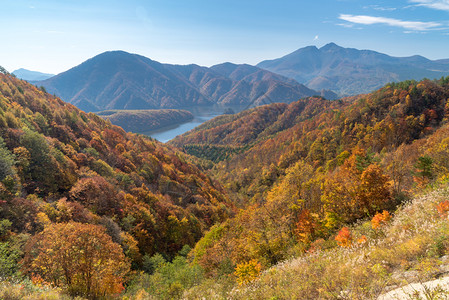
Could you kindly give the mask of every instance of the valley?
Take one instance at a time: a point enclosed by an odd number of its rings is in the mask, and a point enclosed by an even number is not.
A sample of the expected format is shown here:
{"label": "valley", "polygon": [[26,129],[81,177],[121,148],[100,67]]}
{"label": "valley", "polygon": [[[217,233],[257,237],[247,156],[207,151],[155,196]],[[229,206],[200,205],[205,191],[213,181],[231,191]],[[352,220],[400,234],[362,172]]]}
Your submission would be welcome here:
{"label": "valley", "polygon": [[[346,251],[378,252],[363,264],[367,269],[399,274],[411,266],[418,269],[422,261],[417,255],[433,248],[439,236],[429,228],[423,228],[428,237],[414,253],[408,239],[387,240],[399,228],[390,221],[405,222],[401,209],[415,210],[427,193],[444,193],[448,171],[447,161],[449,78],[391,83],[371,93],[333,100],[312,96],[288,103],[272,103],[254,107],[201,107],[196,110],[109,110],[97,114],[86,112],[6,73],[1,75],[0,120],[1,212],[3,231],[0,246],[15,245],[7,248],[2,267],[4,277],[21,271],[46,282],[55,276],[82,295],[86,295],[85,282],[70,283],[70,279],[58,273],[65,257],[46,258],[44,254],[55,247],[74,247],[71,241],[91,233],[115,254],[109,258],[119,269],[100,267],[95,272],[129,272],[140,269],[140,275],[134,275],[125,290],[115,285],[120,279],[99,283],[113,294],[122,293],[125,298],[146,294],[161,298],[177,298],[218,297],[217,293],[203,294],[213,285],[220,285],[222,298],[236,292],[241,299],[257,297],[267,289],[266,280],[279,283],[275,274],[284,267],[290,277],[297,274],[319,286],[316,278],[328,279],[314,266],[329,259],[339,261]],[[355,286],[348,286],[344,268],[339,279],[341,288],[325,286],[322,290],[303,286],[297,291],[281,285],[267,293],[277,296],[281,290],[295,297],[327,298],[326,293],[345,292],[371,297],[386,292],[384,279],[375,271],[366,273]],[[147,125],[158,127],[184,119],[194,128],[175,128],[180,134],[164,144],[140,134],[128,133],[114,123],[136,132]],[[432,205],[426,204],[428,221],[444,231],[440,220],[448,211],[446,202],[438,195]],[[445,250],[438,249],[426,258],[437,264]],[[384,245],[399,249],[400,261],[388,254]],[[46,272],[46,263],[54,263],[55,274]],[[301,273],[297,266],[304,268],[303,261],[307,262],[308,274]],[[433,274],[422,271],[419,276],[432,279]],[[78,236],[53,239],[52,235],[69,235]],[[410,237],[415,243],[420,243],[421,235]],[[313,253],[323,253],[326,257],[317,259]],[[424,189],[423,198],[412,199]],[[341,266],[329,265],[329,272]],[[258,285],[258,290],[247,289],[254,284]]]}
{"label": "valley", "polygon": [[[293,299],[384,299],[404,288],[402,295],[412,287],[443,298],[449,295],[449,289],[436,289],[434,279],[447,273],[449,248],[448,202],[449,170],[449,78],[446,60],[430,60],[420,56],[397,58],[373,51],[346,48],[330,43],[320,48],[307,46],[281,58],[262,62],[257,65],[225,63],[211,66],[164,64],[139,55],[121,51],[104,52],[58,75],[20,70],[13,75],[0,66],[0,299],[71,298],[84,299]],[[50,77],[41,81],[34,81],[35,76]]]}
{"label": "valley", "polygon": [[3,1],[0,10],[2,46],[0,50],[0,300],[110,300],[236,299],[276,300],[449,299],[449,113],[448,0],[348,1],[204,1],[72,1]]}
{"label": "valley", "polygon": [[177,136],[181,135],[195,128],[203,123],[212,119],[218,116],[223,115],[239,112],[248,106],[237,105],[229,106],[216,106],[197,107],[195,108],[191,107],[187,107],[185,110],[190,112],[194,117],[188,122],[176,123],[177,119],[169,125],[153,129],[153,130],[136,132],[152,137],[159,141],[164,143],[168,142],[173,139]]}

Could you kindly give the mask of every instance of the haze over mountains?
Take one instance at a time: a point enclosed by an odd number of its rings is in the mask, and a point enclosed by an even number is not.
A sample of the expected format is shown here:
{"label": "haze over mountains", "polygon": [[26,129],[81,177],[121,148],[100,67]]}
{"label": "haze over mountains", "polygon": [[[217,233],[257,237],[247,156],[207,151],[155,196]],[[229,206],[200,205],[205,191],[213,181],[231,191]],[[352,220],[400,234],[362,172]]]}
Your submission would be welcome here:
{"label": "haze over mountains", "polygon": [[[191,106],[220,104],[225,105],[256,105],[278,102],[290,103],[304,97],[319,95],[329,99],[370,92],[388,83],[412,79],[419,80],[425,78],[433,79],[449,75],[449,60],[437,60],[433,61],[418,55],[407,57],[395,57],[369,50],[347,49],[331,43],[319,48],[312,46],[305,47],[278,59],[263,61],[257,65],[223,63],[209,68],[196,65],[179,65],[163,64],[140,55],[119,51],[114,51],[102,53],[67,71],[43,81],[33,82],[44,87],[50,92],[86,111],[97,111],[109,109],[138,109],[183,108]],[[28,80],[33,79],[20,77]]]}
{"label": "haze over mountains", "polygon": [[45,80],[54,76],[54,74],[50,74],[38,72],[36,71],[32,71],[22,68],[19,69],[14,71],[13,70],[12,74],[21,79],[29,81],[36,81]]}
{"label": "haze over mountains", "polygon": [[425,78],[433,79],[449,75],[449,60],[437,60],[433,61],[418,55],[407,57],[395,57],[369,50],[359,50],[351,48],[344,48],[332,43],[330,43],[320,48],[310,46],[299,49],[281,58],[263,61],[256,66],[294,79],[310,88],[315,90],[326,89],[332,90],[341,96],[353,95],[370,92],[388,83],[412,79],[419,80]]}
{"label": "haze over mountains", "polygon": [[[37,84],[45,87],[50,92],[86,111],[95,111],[107,109],[135,109],[178,108],[191,106],[219,104],[232,105],[240,105],[268,103],[273,102],[291,102],[307,96],[321,94],[293,80],[250,65],[238,65],[227,63],[208,68],[195,65],[177,65],[163,64],[142,56],[121,51],[114,51],[101,54],[65,72]],[[336,97],[331,92],[328,97]]]}

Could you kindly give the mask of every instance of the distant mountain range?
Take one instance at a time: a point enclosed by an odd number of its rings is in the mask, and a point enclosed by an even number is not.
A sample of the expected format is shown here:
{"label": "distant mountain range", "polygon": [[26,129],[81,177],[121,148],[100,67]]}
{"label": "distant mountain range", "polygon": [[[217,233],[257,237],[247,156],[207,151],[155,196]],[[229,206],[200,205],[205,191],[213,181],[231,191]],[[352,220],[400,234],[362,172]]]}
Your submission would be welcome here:
{"label": "distant mountain range", "polygon": [[65,72],[47,79],[39,81],[32,76],[52,76],[22,69],[13,72],[18,77],[30,81],[39,86],[44,86],[48,92],[54,94],[86,111],[98,111],[112,109],[141,109],[182,108],[191,106],[219,104],[224,105],[243,105],[254,106],[276,102],[290,103],[304,97],[319,95],[330,99],[370,92],[383,86],[388,83],[412,79],[435,78],[449,75],[449,60],[430,60],[421,56],[395,57],[369,50],[347,49],[331,43],[320,48],[309,46],[277,59],[264,61],[255,66],[244,64],[223,63],[209,68],[196,65],[179,65],[163,64],[140,55],[119,51],[104,52]]}
{"label": "distant mountain range", "polygon": [[280,58],[261,62],[257,66],[264,69],[292,78],[314,90],[329,89],[342,96],[351,95],[370,92],[388,83],[412,79],[419,80],[423,78],[433,79],[449,75],[449,60],[431,60],[417,55],[409,57],[395,57],[369,50],[361,50],[340,47],[332,42],[320,48],[313,46],[306,47]]}
{"label": "distant mountain range", "polygon": [[28,81],[36,81],[45,80],[54,76],[54,74],[48,74],[35,71],[31,71],[26,69],[21,68],[12,72],[17,78],[22,79]]}
{"label": "distant mountain range", "polygon": [[228,63],[217,65],[210,68],[193,65],[177,65],[163,64],[142,56],[121,51],[106,52],[88,60],[80,65],[44,81],[40,81],[35,84],[45,87],[48,92],[54,94],[86,111],[96,111],[110,109],[136,109],[179,108],[191,106],[219,104],[228,105],[256,105],[274,102],[291,102],[307,96],[321,95],[333,99],[337,96],[330,92],[318,92],[306,87],[292,79],[249,65],[239,65]]}

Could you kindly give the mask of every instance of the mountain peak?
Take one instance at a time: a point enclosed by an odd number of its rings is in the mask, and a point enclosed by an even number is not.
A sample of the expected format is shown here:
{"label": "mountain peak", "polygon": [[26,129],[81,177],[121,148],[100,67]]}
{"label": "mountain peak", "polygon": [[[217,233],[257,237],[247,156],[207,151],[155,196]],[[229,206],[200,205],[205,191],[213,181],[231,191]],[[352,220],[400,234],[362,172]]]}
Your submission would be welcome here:
{"label": "mountain peak", "polygon": [[98,56],[103,56],[120,55],[132,55],[132,54],[122,50],[112,50],[110,51],[106,51],[97,55]]}
{"label": "mountain peak", "polygon": [[300,53],[311,52],[319,51],[318,50],[318,48],[316,46],[312,45],[313,46],[308,46],[301,48],[297,50],[290,54]]}
{"label": "mountain peak", "polygon": [[99,54],[92,58],[90,59],[93,60],[100,58],[114,59],[118,58],[131,57],[137,56],[136,54],[132,54],[122,50],[115,50],[111,51],[107,51]]}
{"label": "mountain peak", "polygon": [[330,51],[334,51],[342,49],[344,49],[340,46],[339,46],[336,44],[332,42],[330,43],[329,43],[319,49],[321,51],[327,52]]}

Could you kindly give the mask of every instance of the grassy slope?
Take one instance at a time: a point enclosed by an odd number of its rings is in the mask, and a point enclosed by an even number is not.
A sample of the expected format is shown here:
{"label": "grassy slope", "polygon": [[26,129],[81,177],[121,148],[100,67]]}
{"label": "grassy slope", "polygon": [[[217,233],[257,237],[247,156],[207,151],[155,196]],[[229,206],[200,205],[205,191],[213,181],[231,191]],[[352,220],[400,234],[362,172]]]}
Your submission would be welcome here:
{"label": "grassy slope", "polygon": [[[449,254],[449,225],[447,216],[441,217],[436,208],[437,204],[448,199],[449,193],[449,186],[446,180],[440,187],[417,196],[411,201],[398,208],[392,220],[377,230],[371,229],[371,222],[361,222],[350,228],[353,236],[353,245],[347,248],[339,247],[333,239],[317,242],[315,251],[279,264],[267,270],[256,280],[245,286],[235,286],[231,289],[225,287],[226,282],[207,282],[187,292],[184,296],[189,299],[194,299],[204,297],[208,299],[218,299],[231,297],[235,299],[333,299],[341,297],[343,299],[374,299],[391,290],[415,282],[421,283],[440,276],[446,272],[448,265],[445,255]],[[444,297],[449,295],[442,291],[434,290],[427,292]],[[363,243],[357,241],[363,235],[367,237],[367,241]]]}
{"label": "grassy slope", "polygon": [[[40,287],[33,285],[30,281],[18,282],[12,282],[4,281],[0,280],[0,299],[15,300],[48,300],[52,299],[65,300],[75,299],[62,293],[60,289],[56,289],[44,286],[45,287]],[[78,297],[76,299],[80,300],[84,298]]]}

